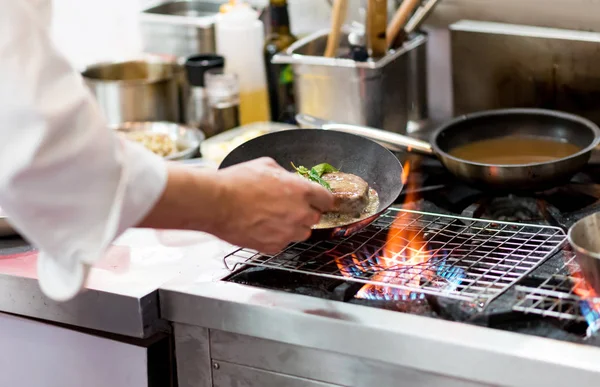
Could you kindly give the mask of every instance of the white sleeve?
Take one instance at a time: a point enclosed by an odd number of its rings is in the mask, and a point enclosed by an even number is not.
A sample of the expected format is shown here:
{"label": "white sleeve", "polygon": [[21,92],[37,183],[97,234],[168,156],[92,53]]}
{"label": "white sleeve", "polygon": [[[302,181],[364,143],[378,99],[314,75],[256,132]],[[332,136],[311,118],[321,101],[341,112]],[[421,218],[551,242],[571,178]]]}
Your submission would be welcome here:
{"label": "white sleeve", "polygon": [[38,260],[38,275],[41,288],[49,297],[60,301],[70,299],[78,293],[84,284],[90,265],[98,260],[115,237],[141,220],[158,200],[166,185],[166,164],[162,159],[138,145],[120,140],[107,126],[94,100],[80,76],[56,50],[47,31],[36,17],[35,9],[25,0],[0,0],[0,206],[20,233],[41,251]]}

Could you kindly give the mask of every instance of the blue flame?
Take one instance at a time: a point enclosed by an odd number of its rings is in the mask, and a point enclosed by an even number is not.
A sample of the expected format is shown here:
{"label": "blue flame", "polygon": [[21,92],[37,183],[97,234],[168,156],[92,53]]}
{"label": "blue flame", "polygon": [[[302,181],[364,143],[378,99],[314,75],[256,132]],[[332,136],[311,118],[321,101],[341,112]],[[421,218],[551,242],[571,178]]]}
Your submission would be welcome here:
{"label": "blue flame", "polygon": [[[380,256],[381,249],[374,251],[366,246],[356,253],[356,259],[352,258],[354,254],[347,254],[339,258],[345,275],[364,278],[366,274],[375,274],[384,275],[382,282],[397,283],[397,284],[409,282],[409,278],[415,275],[421,276],[428,272],[443,280],[443,284],[439,284],[441,292],[446,293],[456,291],[466,276],[464,269],[452,265],[447,262],[448,253],[444,251],[428,252],[432,257],[426,262],[416,265],[398,265],[394,267],[385,267],[384,258]],[[363,287],[357,294],[357,298],[372,300],[399,301],[413,301],[425,299],[425,295],[417,290],[409,291],[390,286]]]}
{"label": "blue flame", "polygon": [[443,290],[445,292],[451,292],[456,290],[466,276],[464,269],[452,265],[448,265],[444,258],[441,263],[438,264],[436,274],[440,277],[445,279],[448,283]]}
{"label": "blue flame", "polygon": [[358,298],[363,299],[379,301],[414,301],[421,300],[425,299],[425,294],[416,292],[407,292],[397,288],[389,287],[383,288],[369,288],[367,291],[361,290],[357,295]]}
{"label": "blue flame", "polygon": [[600,328],[600,313],[596,309],[592,303],[592,302],[585,300],[581,300],[579,303],[580,310],[588,325],[587,334],[588,337],[593,335],[597,333]]}

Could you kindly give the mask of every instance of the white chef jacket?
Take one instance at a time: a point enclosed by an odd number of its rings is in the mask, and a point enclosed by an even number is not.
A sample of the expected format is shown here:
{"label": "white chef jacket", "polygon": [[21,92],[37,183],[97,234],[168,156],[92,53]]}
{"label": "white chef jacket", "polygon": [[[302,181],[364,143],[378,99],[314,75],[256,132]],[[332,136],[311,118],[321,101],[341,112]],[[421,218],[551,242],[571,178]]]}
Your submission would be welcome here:
{"label": "white chef jacket", "polygon": [[0,206],[16,229],[41,251],[38,258],[38,276],[41,288],[48,296],[58,301],[67,300],[76,295],[84,285],[90,266],[99,259],[115,237],[141,220],[160,197],[166,184],[166,166],[164,161],[139,145],[120,140],[108,127],[92,96],[80,76],[54,46],[49,35],[49,0],[0,0]]}

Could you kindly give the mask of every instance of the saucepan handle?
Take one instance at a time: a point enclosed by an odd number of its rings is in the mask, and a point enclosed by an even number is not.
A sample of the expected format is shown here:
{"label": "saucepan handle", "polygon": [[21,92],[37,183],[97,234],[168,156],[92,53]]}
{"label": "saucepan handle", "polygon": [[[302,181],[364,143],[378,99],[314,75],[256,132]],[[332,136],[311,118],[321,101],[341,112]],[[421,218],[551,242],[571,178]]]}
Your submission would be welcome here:
{"label": "saucepan handle", "polygon": [[339,131],[357,135],[368,138],[380,144],[393,151],[407,151],[413,153],[419,153],[427,155],[434,155],[433,149],[428,142],[391,132],[373,128],[360,126],[337,123],[321,119],[305,114],[298,114],[296,117],[297,122],[303,127],[319,128],[327,130]]}

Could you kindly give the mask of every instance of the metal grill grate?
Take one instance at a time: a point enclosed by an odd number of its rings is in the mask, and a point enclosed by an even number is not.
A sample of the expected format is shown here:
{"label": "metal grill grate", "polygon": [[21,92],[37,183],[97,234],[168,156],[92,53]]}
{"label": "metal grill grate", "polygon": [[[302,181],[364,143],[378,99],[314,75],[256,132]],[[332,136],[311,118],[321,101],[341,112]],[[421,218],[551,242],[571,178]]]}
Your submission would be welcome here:
{"label": "metal grill grate", "polygon": [[391,288],[402,290],[406,297],[412,297],[415,293],[436,295],[461,300],[474,302],[483,307],[542,263],[564,244],[566,236],[560,228],[476,219],[397,209],[391,208],[368,227],[343,240],[293,244],[276,255],[264,255],[245,249],[241,249],[225,257],[225,265],[233,271],[240,263],[250,265],[362,283],[366,285],[362,290],[374,293],[384,293]]}
{"label": "metal grill grate", "polygon": [[516,285],[516,289],[518,294],[519,302],[512,308],[517,311],[573,321],[587,322],[594,331],[597,327],[600,319],[597,305],[600,305],[600,297],[583,298],[577,294],[576,289],[588,290],[588,286],[580,273],[579,267],[575,261],[575,254],[566,248],[563,252],[564,258],[564,264],[557,273],[544,280],[538,287]]}

